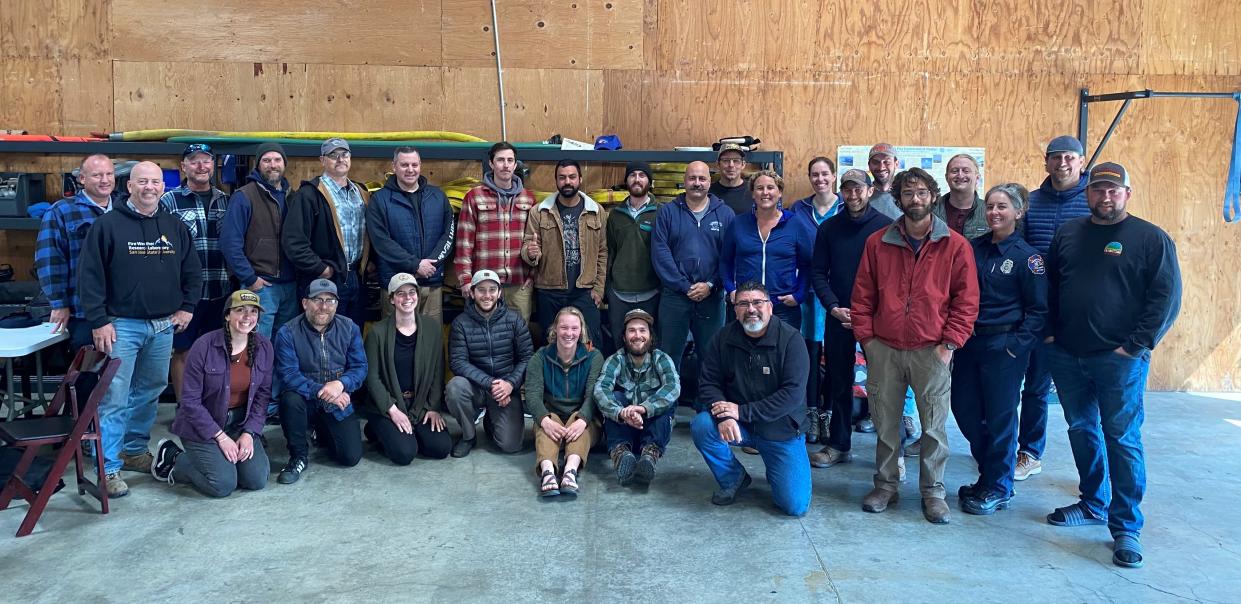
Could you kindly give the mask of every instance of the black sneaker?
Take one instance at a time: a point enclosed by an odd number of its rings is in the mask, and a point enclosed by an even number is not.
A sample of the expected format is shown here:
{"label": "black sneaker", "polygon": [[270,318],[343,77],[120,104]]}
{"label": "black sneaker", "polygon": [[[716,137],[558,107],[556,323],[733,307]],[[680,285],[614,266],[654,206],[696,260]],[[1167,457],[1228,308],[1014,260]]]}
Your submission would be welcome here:
{"label": "black sneaker", "polygon": [[451,456],[455,458],[463,458],[469,455],[470,452],[475,445],[476,439],[468,439],[461,438],[453,447],[451,451]]}
{"label": "black sneaker", "polygon": [[989,490],[984,493],[975,493],[962,500],[962,511],[975,515],[990,515],[999,510],[1003,510],[1009,507],[1011,496],[1003,495],[998,492]]}
{"label": "black sneaker", "polygon": [[958,490],[959,503],[963,506],[966,499],[974,496],[975,492],[978,487],[978,483],[975,483],[967,485],[962,485]]}
{"label": "black sneaker", "polygon": [[172,480],[172,473],[176,460],[183,451],[173,440],[165,438],[159,441],[157,447],[151,467],[151,475],[158,480],[171,484],[175,484]]}
{"label": "black sneaker", "polygon": [[292,458],[280,472],[277,479],[280,484],[292,484],[296,482],[300,479],[302,473],[306,468],[308,464],[307,460],[302,458]]}
{"label": "black sneaker", "polygon": [[855,423],[855,431],[861,433],[873,433],[877,430],[871,417],[866,417],[859,420]]}
{"label": "black sneaker", "polygon": [[738,484],[731,488],[721,488],[714,492],[711,499],[712,503],[719,506],[725,506],[730,505],[735,502],[736,497],[740,491],[747,487],[751,484],[752,480],[751,476],[743,470],[743,475],[742,479]]}

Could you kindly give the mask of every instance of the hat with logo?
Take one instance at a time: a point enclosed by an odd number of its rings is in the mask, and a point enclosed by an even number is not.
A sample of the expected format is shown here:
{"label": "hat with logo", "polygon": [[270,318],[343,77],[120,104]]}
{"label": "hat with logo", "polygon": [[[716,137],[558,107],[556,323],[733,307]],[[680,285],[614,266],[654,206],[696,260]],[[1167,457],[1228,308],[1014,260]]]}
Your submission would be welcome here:
{"label": "hat with logo", "polygon": [[1060,152],[1071,152],[1080,156],[1085,154],[1082,144],[1077,138],[1068,135],[1064,135],[1055,138],[1048,144],[1045,155],[1049,155]]}
{"label": "hat with logo", "polygon": [[325,156],[338,149],[343,149],[347,151],[352,151],[348,142],[342,138],[328,138],[321,146],[321,156]]}
{"label": "hat with logo", "polygon": [[314,298],[319,295],[326,293],[339,298],[337,287],[335,283],[328,279],[320,278],[311,282],[307,289],[306,298]]}
{"label": "hat with logo", "polygon": [[1130,187],[1129,177],[1125,168],[1119,164],[1111,162],[1106,162],[1097,165],[1091,170],[1089,180],[1089,185],[1093,185],[1097,183],[1110,183],[1125,187]]}
{"label": "hat with logo", "polygon": [[405,285],[410,284],[417,288],[418,284],[414,276],[408,273],[397,273],[391,278],[387,287],[388,294],[394,294],[401,287]]}
{"label": "hat with logo", "polygon": [[865,171],[858,169],[850,169],[843,173],[839,179],[842,187],[845,182],[852,182],[867,187],[873,186],[870,176]]}
{"label": "hat with logo", "polygon": [[229,297],[226,303],[225,310],[230,310],[234,308],[245,306],[253,306],[257,308],[261,311],[262,307],[260,299],[256,293],[246,289],[241,289],[232,293]]}
{"label": "hat with logo", "polygon": [[500,279],[497,273],[491,270],[479,270],[473,274],[470,283],[471,287],[476,287],[485,281],[494,281],[497,285],[501,285]]}
{"label": "hat with logo", "polygon": [[881,142],[871,147],[868,154],[868,159],[883,155],[892,157],[896,157],[894,149],[891,144]]}
{"label": "hat with logo", "polygon": [[214,159],[215,155],[210,145],[203,143],[195,143],[185,146],[187,147],[183,150],[182,159],[188,158],[198,153],[203,153]]}
{"label": "hat with logo", "polygon": [[722,156],[728,152],[735,152],[740,154],[743,158],[747,156],[748,152],[748,148],[736,143],[724,143],[719,148],[717,158]]}

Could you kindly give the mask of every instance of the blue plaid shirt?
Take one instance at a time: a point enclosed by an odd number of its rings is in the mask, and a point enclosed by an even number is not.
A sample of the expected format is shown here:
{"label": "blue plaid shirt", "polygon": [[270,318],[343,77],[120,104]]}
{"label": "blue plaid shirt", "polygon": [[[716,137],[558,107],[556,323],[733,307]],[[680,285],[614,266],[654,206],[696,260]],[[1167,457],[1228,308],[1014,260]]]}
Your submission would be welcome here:
{"label": "blue plaid shirt", "polygon": [[228,198],[225,193],[213,187],[211,200],[205,209],[197,194],[183,186],[165,192],[159,201],[162,207],[180,219],[188,228],[199,256],[202,269],[202,290],[201,299],[205,300],[221,298],[231,293],[229,275],[219,243],[219,230],[226,210]]}
{"label": "blue plaid shirt", "polygon": [[85,314],[81,307],[77,287],[78,261],[82,245],[93,222],[111,208],[111,203],[106,210],[94,202],[82,191],[75,196],[58,201],[43,215],[36,246],[35,265],[41,289],[53,309],[68,308],[74,318],[84,318]]}
{"label": "blue plaid shirt", "polygon": [[347,262],[352,265],[361,259],[365,224],[365,207],[360,193],[352,182],[347,182],[347,187],[341,188],[328,175],[323,175],[321,179],[332,197],[332,201],[335,206],[344,241],[344,249]]}

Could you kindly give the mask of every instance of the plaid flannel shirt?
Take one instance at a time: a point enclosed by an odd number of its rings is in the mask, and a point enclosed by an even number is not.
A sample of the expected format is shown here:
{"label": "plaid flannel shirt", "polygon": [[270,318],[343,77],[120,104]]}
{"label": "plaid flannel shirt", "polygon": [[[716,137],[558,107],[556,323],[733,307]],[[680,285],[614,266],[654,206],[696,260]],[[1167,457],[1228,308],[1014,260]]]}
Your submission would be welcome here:
{"label": "plaid flannel shirt", "polygon": [[35,266],[41,289],[53,309],[68,308],[74,318],[84,318],[85,314],[81,307],[77,287],[78,260],[84,240],[94,221],[108,211],[95,203],[83,191],[72,197],[63,199],[55,203],[43,216],[37,239],[35,255]]}
{"label": "plaid flannel shirt", "polygon": [[219,231],[226,210],[228,198],[224,192],[213,187],[211,200],[208,208],[204,208],[197,195],[185,185],[165,192],[160,201],[163,208],[177,217],[186,225],[191,235],[202,266],[202,300],[217,299],[228,295],[232,291],[229,275],[219,243]]}
{"label": "plaid flannel shirt", "polygon": [[[351,182],[347,182],[345,187],[338,186],[328,175],[322,175],[321,181],[327,189],[332,197],[332,201],[335,206],[343,239],[343,245],[346,261],[352,265],[361,259],[364,247],[365,227],[365,203],[356,185]],[[359,269],[364,271],[365,267]]]}
{"label": "plaid flannel shirt", "polygon": [[[647,410],[645,415],[648,420],[663,414],[674,407],[680,395],[680,380],[671,356],[657,349],[652,349],[647,361],[640,367],[635,368],[627,352],[623,348],[607,358],[596,382],[594,393],[596,408],[608,419],[619,422],[618,414],[627,405],[641,405]],[[619,402],[613,393],[621,394],[625,403]]]}
{"label": "plaid flannel shirt", "polygon": [[529,277],[529,270],[519,255],[529,210],[536,204],[530,189],[524,189],[509,202],[505,203],[497,192],[484,185],[479,185],[470,190],[465,196],[457,224],[457,234],[454,267],[461,284],[468,284],[474,272],[481,270],[494,270],[505,285],[523,285]]}

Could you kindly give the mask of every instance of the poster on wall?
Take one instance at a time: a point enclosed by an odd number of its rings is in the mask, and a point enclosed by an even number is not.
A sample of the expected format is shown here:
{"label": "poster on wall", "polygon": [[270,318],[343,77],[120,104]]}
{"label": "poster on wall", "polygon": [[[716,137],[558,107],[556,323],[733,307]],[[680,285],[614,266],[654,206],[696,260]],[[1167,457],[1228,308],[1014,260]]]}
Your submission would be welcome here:
{"label": "poster on wall", "polygon": [[[979,177],[977,187],[980,196],[986,189],[984,184],[985,170],[985,149],[981,147],[894,146],[899,164],[898,170],[904,170],[911,167],[918,167],[930,173],[936,180],[942,193],[946,193],[948,189],[945,174],[948,160],[956,155],[963,153],[971,155],[979,164]],[[838,151],[838,174],[854,167],[868,172],[868,154],[871,146],[839,146]]]}

